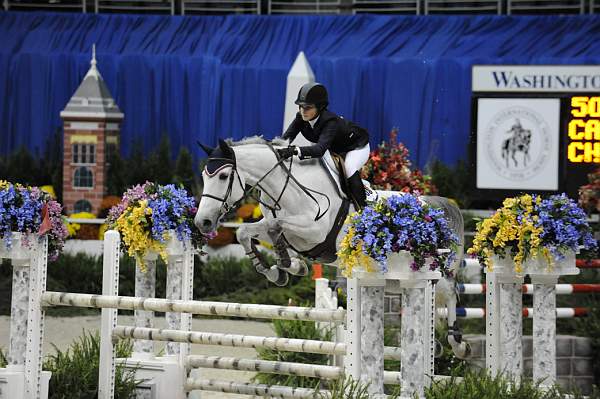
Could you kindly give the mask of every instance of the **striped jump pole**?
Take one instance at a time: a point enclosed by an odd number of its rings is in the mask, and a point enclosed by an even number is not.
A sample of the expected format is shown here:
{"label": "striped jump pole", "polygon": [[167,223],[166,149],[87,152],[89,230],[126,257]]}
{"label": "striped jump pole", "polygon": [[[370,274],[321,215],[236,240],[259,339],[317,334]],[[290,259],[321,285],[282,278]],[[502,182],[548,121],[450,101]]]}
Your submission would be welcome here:
{"label": "striped jump pole", "polygon": [[[467,308],[461,307],[456,309],[456,316],[461,318],[476,319],[486,318],[486,308]],[[574,308],[556,308],[556,318],[568,318],[583,317],[587,315],[589,309],[580,307]],[[534,313],[532,308],[522,308],[522,318],[533,318]],[[447,308],[437,308],[437,315],[442,318],[447,318]]]}
{"label": "striped jump pole", "polygon": [[[600,284],[555,284],[555,293],[558,295],[566,295],[578,293],[589,293],[600,292]],[[467,295],[476,294],[484,294],[486,291],[486,284],[467,284],[459,283],[457,286],[458,293]],[[534,284],[522,284],[522,294],[531,295],[534,293]]]}

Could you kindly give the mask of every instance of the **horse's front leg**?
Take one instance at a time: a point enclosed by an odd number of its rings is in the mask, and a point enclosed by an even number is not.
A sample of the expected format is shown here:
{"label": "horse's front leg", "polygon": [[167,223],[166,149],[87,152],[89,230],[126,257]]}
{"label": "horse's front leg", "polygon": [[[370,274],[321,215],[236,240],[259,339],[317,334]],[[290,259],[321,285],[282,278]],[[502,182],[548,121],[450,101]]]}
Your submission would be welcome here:
{"label": "horse's front leg", "polygon": [[289,282],[289,277],[287,272],[276,267],[270,267],[254,243],[252,239],[259,239],[266,240],[268,236],[264,219],[256,223],[244,224],[237,229],[236,236],[239,242],[243,247],[246,253],[251,259],[253,265],[258,272],[266,276],[268,280],[279,286],[284,286]]}
{"label": "horse's front leg", "polygon": [[308,268],[305,262],[298,258],[291,258],[288,252],[288,245],[284,238],[282,225],[280,219],[270,219],[265,222],[267,226],[267,232],[276,252],[278,267],[283,270],[293,275],[304,276],[308,273]]}

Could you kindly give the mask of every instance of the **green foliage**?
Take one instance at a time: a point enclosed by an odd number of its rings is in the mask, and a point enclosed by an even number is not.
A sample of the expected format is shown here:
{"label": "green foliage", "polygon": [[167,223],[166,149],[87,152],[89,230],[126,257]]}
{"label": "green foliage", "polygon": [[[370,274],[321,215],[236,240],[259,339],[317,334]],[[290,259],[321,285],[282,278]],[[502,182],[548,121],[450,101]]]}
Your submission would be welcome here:
{"label": "green foliage", "polygon": [[[273,320],[274,329],[278,337],[293,338],[327,341],[331,339],[331,333],[318,330],[315,322],[306,322],[295,320]],[[264,360],[325,365],[328,361],[328,355],[307,353],[291,352],[267,349],[258,349],[258,358]],[[291,376],[263,373],[258,373],[253,379],[259,383],[273,385],[281,385],[310,388],[315,386],[319,383],[319,379],[309,377],[297,376]]]}
{"label": "green foliage", "polygon": [[315,396],[320,399],[369,399],[370,397],[368,391],[369,384],[363,384],[359,381],[355,381],[351,376],[332,381],[328,385],[329,395],[318,391]]}
{"label": "green foliage", "polygon": [[[64,352],[55,347],[56,353],[48,356],[44,364],[44,369],[53,372],[50,380],[49,393],[49,399],[72,399],[77,398],[86,399],[98,397],[98,381],[100,346],[99,333],[92,334],[84,331],[83,335],[77,340]],[[135,389],[139,382],[135,380],[135,370],[127,369],[117,365],[116,370],[115,398],[135,398]],[[132,350],[132,343],[128,341],[120,341],[116,346],[116,357],[130,357]]]}
{"label": "green foliage", "polygon": [[192,193],[196,189],[195,184],[195,178],[193,166],[193,159],[191,154],[189,150],[185,147],[181,147],[179,154],[175,163],[174,182],[183,186],[188,192]]}
{"label": "green foliage", "polygon": [[[455,374],[447,380],[435,381],[425,392],[425,398],[430,399],[480,399],[484,398],[505,399],[561,399],[565,397],[566,393],[558,387],[554,387],[548,390],[541,389],[538,384],[534,384],[531,380],[524,379],[519,382],[512,381],[500,376],[492,377],[485,371],[473,372],[468,370],[463,377],[459,377]],[[571,398],[576,399],[584,398],[575,392]]]}
{"label": "green foliage", "polygon": [[[314,301],[314,283],[308,276],[302,277],[290,277],[290,283],[285,287],[278,287],[271,283],[261,274],[257,272],[248,258],[237,260],[233,258],[213,258],[196,270],[194,284],[194,297],[215,301],[287,305],[290,299],[296,303]],[[269,264],[275,264],[274,260],[269,257],[265,257]]]}
{"label": "green foliage", "polygon": [[173,182],[173,163],[171,159],[171,151],[170,142],[167,134],[163,134],[158,146],[148,157],[146,162],[147,168],[152,177],[150,180],[159,184],[169,184]]}
{"label": "green foliage", "polygon": [[463,161],[459,161],[455,166],[450,167],[438,160],[432,164],[430,173],[433,184],[438,188],[438,195],[454,199],[456,200],[461,208],[469,208],[471,202],[473,186],[472,182],[474,177],[472,168]]}

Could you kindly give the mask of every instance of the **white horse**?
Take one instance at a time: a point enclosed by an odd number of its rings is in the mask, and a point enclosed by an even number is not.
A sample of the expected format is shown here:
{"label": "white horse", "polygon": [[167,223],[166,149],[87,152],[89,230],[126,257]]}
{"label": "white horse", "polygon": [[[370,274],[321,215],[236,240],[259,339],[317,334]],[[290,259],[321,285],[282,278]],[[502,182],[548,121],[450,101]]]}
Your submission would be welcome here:
{"label": "white horse", "polygon": [[[320,159],[300,160],[294,157],[284,161],[279,161],[273,146],[279,147],[288,145],[287,141],[277,140],[270,143],[259,137],[253,137],[234,144],[220,140],[218,147],[214,149],[201,145],[209,156],[207,164],[202,173],[204,188],[194,223],[204,235],[216,230],[224,214],[239,204],[255,188],[260,191],[259,202],[264,218],[255,223],[242,224],[237,230],[237,239],[251,259],[256,270],[277,285],[287,285],[289,274],[304,275],[309,271],[304,261],[295,255],[300,254],[327,264],[337,266],[336,252],[344,235],[343,224],[346,214],[354,212],[354,207],[342,193],[338,185],[339,179],[332,167],[326,167]],[[422,197],[425,202],[444,210],[450,226],[459,237],[460,249],[453,268],[457,267],[462,257],[463,233],[463,219],[458,207],[444,197]],[[277,265],[268,265],[255,246],[255,239],[270,242],[274,245]],[[446,296],[455,295],[454,284],[446,284]],[[449,311],[449,328],[454,328],[454,319]],[[456,336],[460,344],[460,335],[450,330],[449,335]],[[389,196],[394,192],[377,192],[383,196]],[[288,248],[293,249],[295,253],[290,256]],[[324,160],[332,160],[326,156]]]}

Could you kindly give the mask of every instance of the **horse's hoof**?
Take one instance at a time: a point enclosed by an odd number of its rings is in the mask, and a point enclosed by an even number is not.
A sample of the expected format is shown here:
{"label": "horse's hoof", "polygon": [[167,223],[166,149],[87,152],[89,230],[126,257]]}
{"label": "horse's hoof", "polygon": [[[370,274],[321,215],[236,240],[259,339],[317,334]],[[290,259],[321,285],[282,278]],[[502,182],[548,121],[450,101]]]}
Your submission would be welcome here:
{"label": "horse's hoof", "polygon": [[308,273],[308,268],[305,262],[300,259],[296,258],[292,258],[290,267],[286,269],[285,270],[291,274],[297,276],[306,276]]}
{"label": "horse's hoof", "polygon": [[268,280],[278,286],[284,286],[288,284],[289,278],[288,273],[282,270],[281,270],[276,266],[272,266],[265,274]]}

